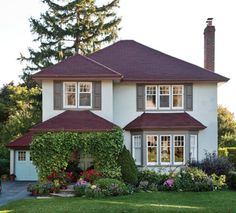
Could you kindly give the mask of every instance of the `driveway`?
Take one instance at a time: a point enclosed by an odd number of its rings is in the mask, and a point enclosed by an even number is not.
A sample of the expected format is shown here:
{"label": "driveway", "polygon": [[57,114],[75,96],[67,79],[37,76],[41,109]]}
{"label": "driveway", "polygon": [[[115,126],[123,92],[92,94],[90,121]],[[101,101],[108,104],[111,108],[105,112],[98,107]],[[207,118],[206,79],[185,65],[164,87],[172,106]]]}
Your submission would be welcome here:
{"label": "driveway", "polygon": [[6,182],[2,182],[2,193],[0,193],[0,206],[7,204],[9,202],[21,199],[30,198],[32,198],[32,195],[31,197],[28,191],[27,193],[27,188],[28,184],[33,183],[33,182],[20,181],[16,181],[10,182],[12,181],[8,181]]}

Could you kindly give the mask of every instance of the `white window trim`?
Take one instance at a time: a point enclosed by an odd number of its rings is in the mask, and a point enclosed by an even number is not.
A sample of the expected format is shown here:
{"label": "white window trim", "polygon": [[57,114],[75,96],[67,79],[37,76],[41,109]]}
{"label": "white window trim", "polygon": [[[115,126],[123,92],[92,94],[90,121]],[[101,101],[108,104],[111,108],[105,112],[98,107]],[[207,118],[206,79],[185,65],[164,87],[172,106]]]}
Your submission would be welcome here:
{"label": "white window trim", "polygon": [[[171,108],[171,85],[158,85],[158,108],[161,110],[170,110]],[[169,87],[169,107],[161,107],[160,104],[161,103],[160,98],[162,96],[168,96],[166,95],[161,95],[160,92],[160,87],[161,87],[164,86]]]}
{"label": "white window trim", "polygon": [[[176,165],[184,165],[185,163],[185,152],[186,140],[185,135],[173,135],[173,164]],[[175,162],[175,146],[176,148],[175,143],[175,137],[177,136],[183,136],[184,140],[183,153],[183,160],[184,158],[183,162]]]}
{"label": "white window trim", "polygon": [[[146,154],[147,164],[148,166],[153,165],[158,165],[159,163],[159,151],[158,153],[159,149],[159,139],[158,135],[150,135],[146,135],[146,142],[145,140],[146,146]],[[156,158],[156,162],[148,162],[148,147],[149,147],[147,143],[148,141],[148,137],[152,136],[151,137],[153,136],[154,137],[156,136],[157,138],[157,142],[156,151],[157,155]]]}
{"label": "white window trim", "polygon": [[[158,90],[157,89],[157,85],[145,85],[145,109],[148,110],[157,110],[158,106],[157,99]],[[155,102],[156,100],[156,107],[151,108],[153,107],[148,107],[147,104],[147,87],[155,87],[156,89]]]}
{"label": "white window trim", "polygon": [[141,144],[140,154],[141,156],[140,155],[141,159],[141,162],[139,163],[136,162],[135,155],[134,139],[135,137],[139,137],[141,142],[141,135],[133,135],[132,138],[132,156],[134,160],[136,165],[139,166],[143,165],[142,164],[142,146]]}
{"label": "white window trim", "polygon": [[[63,82],[63,108],[77,108],[77,100],[78,102],[77,97],[77,82]],[[75,85],[75,105],[74,106],[72,105],[66,105],[66,103],[65,96],[66,98],[65,91],[66,93],[65,88],[65,84],[67,84],[68,83],[74,83]]]}
{"label": "white window trim", "polygon": [[[160,164],[163,165],[171,165],[172,159],[172,135],[164,135],[160,135],[160,143],[159,141],[160,145]],[[162,162],[162,157],[161,159],[162,155],[161,151],[162,145],[161,144],[162,140],[161,142],[161,140],[162,136],[166,137],[164,136],[170,137],[170,162]]]}
{"label": "white window trim", "polygon": [[190,151],[189,149],[190,153],[190,161],[192,162],[193,161],[192,157],[191,146],[191,137],[194,137],[195,139],[194,138],[195,142],[195,147],[196,145],[195,150],[196,159],[195,159],[197,162],[198,158],[198,136],[193,134],[191,134],[190,137]]}
{"label": "white window trim", "polygon": [[[174,110],[178,109],[179,110],[184,109],[184,85],[172,85],[172,89],[171,93],[172,91],[171,97],[172,95],[172,109],[176,109]],[[173,90],[174,86],[181,86],[182,88],[182,107],[174,107],[173,105],[174,97],[173,99],[174,95]]]}
{"label": "white window trim", "polygon": [[[92,108],[92,100],[93,102],[92,97],[92,90],[93,90],[92,86],[92,82],[78,82],[78,88],[77,86],[78,90],[77,88],[78,100],[78,108],[85,108],[89,109]],[[80,100],[79,102],[80,98],[80,84],[83,84],[81,83],[89,84],[91,89],[91,91],[89,92],[83,92],[83,94],[86,93],[86,94],[90,94],[91,95],[91,99],[90,104],[89,106],[80,106]]]}

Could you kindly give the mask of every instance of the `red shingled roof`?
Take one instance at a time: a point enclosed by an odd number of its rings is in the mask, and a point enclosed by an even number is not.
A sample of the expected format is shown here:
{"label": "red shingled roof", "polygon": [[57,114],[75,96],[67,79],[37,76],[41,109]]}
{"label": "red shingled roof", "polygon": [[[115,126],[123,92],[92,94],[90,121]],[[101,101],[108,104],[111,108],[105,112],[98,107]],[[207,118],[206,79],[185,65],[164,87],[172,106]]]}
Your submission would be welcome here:
{"label": "red shingled roof", "polygon": [[127,130],[157,130],[200,130],[206,128],[204,125],[192,117],[187,113],[143,113],[143,114],[135,119],[127,125],[124,129]]}
{"label": "red shingled roof", "polygon": [[30,131],[38,132],[59,131],[65,131],[84,132],[105,131],[109,131],[113,130],[116,126],[116,125],[108,121],[89,111],[66,111],[62,113],[33,127]]}
{"label": "red shingled roof", "polygon": [[188,82],[197,81],[203,81],[224,82],[230,80],[220,75],[184,61],[168,55],[143,45],[132,40],[124,40],[116,43],[112,45],[100,50],[90,55],[89,57],[94,60],[118,72],[123,76],[123,81],[149,82],[156,81],[154,82],[171,81],[184,81]]}
{"label": "red shingled roof", "polygon": [[15,140],[6,145],[7,148],[14,149],[29,149],[30,145],[30,144],[32,140],[33,133],[31,132],[29,132],[27,133]]}
{"label": "red shingled roof", "polygon": [[66,111],[52,118],[33,127],[30,132],[27,133],[21,137],[13,141],[5,146],[11,149],[29,149],[29,147],[32,141],[32,137],[34,133],[43,132],[56,132],[61,131],[84,132],[96,132],[109,131],[113,130],[116,126],[116,125],[100,117],[89,111]]}
{"label": "red shingled roof", "polygon": [[78,55],[73,56],[63,61],[49,67],[33,75],[33,78],[37,79],[54,78],[52,79],[63,78],[73,78],[98,79],[96,78],[105,79],[120,79],[121,75],[113,70],[105,66],[98,63],[91,59],[84,56],[82,56],[78,54]]}

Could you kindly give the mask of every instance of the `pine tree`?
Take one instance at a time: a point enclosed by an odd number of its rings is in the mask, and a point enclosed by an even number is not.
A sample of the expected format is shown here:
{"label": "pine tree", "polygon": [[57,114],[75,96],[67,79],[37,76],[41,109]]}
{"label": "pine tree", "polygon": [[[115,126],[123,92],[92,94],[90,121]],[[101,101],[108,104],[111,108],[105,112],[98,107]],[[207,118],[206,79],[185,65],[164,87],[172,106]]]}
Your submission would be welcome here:
{"label": "pine tree", "polygon": [[25,72],[36,71],[42,69],[78,53],[84,55],[89,54],[101,48],[102,45],[112,42],[117,38],[117,33],[119,29],[119,24],[121,20],[116,14],[114,10],[118,8],[119,0],[111,0],[111,2],[101,6],[97,6],[94,0],[69,0],[65,1],[61,0],[41,0],[48,6],[48,10],[40,15],[40,19],[30,18],[30,22],[31,32],[37,37],[33,40],[39,43],[39,47],[35,50],[32,48],[28,48],[29,56],[27,57],[21,54],[20,61],[26,62]]}

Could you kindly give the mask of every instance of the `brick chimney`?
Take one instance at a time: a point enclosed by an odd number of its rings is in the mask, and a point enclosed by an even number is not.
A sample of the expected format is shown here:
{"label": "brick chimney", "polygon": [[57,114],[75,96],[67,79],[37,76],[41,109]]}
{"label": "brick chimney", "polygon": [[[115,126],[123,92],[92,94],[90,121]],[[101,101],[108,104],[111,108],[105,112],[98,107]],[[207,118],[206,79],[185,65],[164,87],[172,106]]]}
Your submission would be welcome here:
{"label": "brick chimney", "polygon": [[206,28],[204,30],[204,68],[214,72],[215,68],[215,26],[212,25],[213,18],[208,18],[206,22],[207,24]]}

